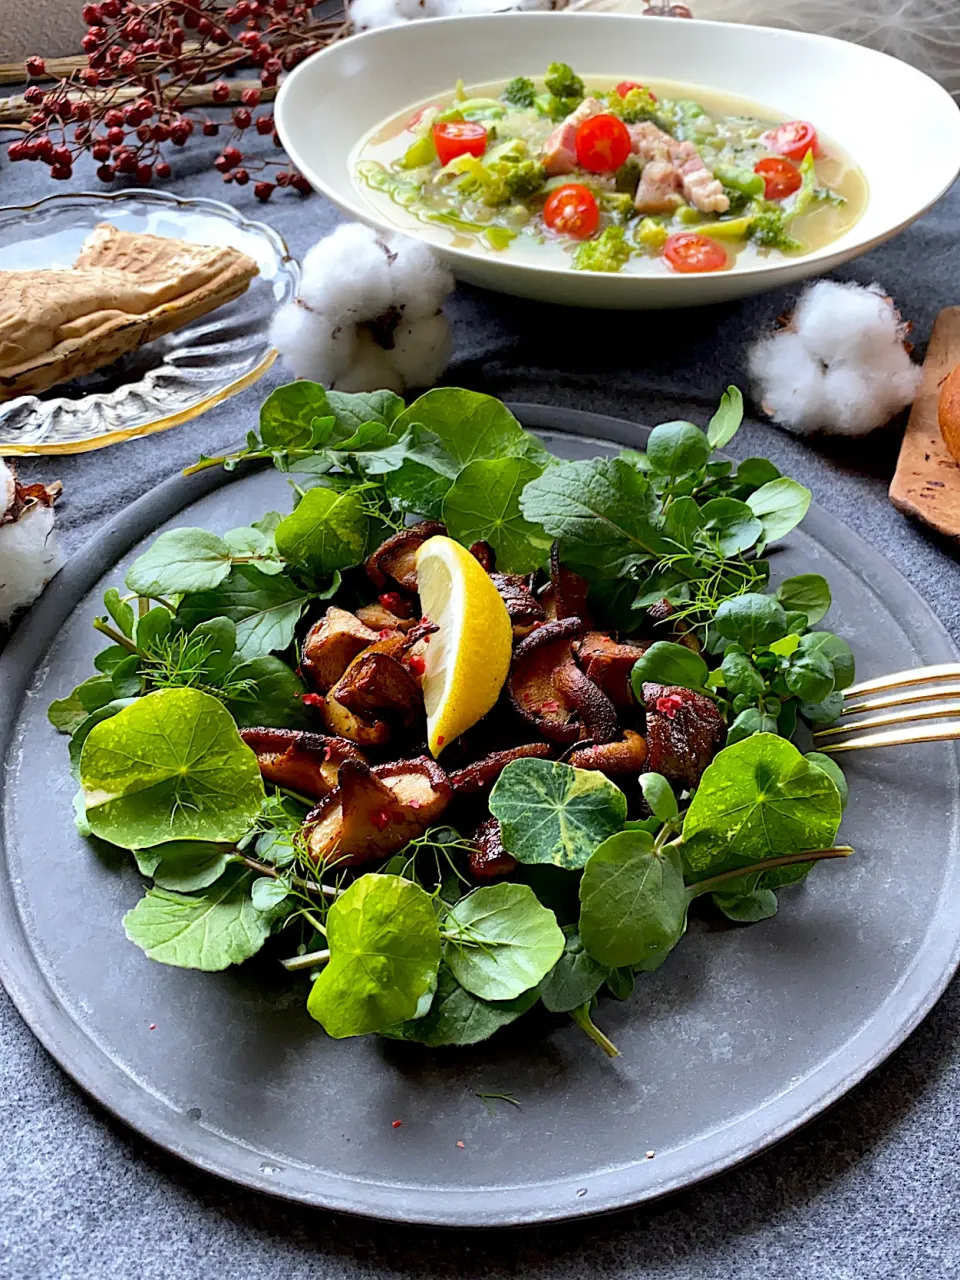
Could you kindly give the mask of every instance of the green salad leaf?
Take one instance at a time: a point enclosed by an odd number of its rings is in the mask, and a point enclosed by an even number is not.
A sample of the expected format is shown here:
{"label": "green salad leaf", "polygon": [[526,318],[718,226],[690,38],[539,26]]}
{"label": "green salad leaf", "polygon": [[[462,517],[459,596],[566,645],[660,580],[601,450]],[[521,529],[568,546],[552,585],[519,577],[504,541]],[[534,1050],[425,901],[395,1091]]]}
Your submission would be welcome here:
{"label": "green salad leaf", "polygon": [[156,597],[215,588],[221,583],[230,571],[232,560],[231,548],[223,539],[200,528],[179,528],[160,535],[145,553],[138,557],[128,571],[125,579],[128,589],[146,597]]}
{"label": "green salad leaf", "polygon": [[418,1042],[430,1047],[471,1045],[487,1039],[500,1029],[516,1020],[537,1002],[538,992],[535,986],[511,1001],[485,1001],[463,989],[445,963],[440,964],[437,986],[428,1014],[405,1023],[389,1032],[403,1039]]}
{"label": "green salad leaf", "polygon": [[826,580],[820,574],[810,573],[793,576],[785,580],[777,589],[776,598],[787,612],[798,612],[805,615],[809,627],[819,622],[829,610],[832,602],[830,589]]}
{"label": "green salad leaf", "polygon": [[581,910],[579,928],[584,948],[599,963],[609,967],[638,966],[648,969],[657,968],[685,931],[688,901],[679,854],[673,847],[658,852],[649,833],[633,829],[612,836],[597,849],[585,867],[580,887]]}
{"label": "green salad leaf", "polygon": [[564,950],[557,962],[540,984],[539,993],[545,1007],[551,1012],[558,1013],[570,1012],[591,1000],[611,974],[609,969],[592,958],[585,949],[576,926],[569,925],[564,928]]}
{"label": "green salad leaf", "polygon": [[281,521],[274,534],[278,550],[289,563],[318,575],[324,575],[359,564],[365,558],[369,528],[369,519],[364,501],[354,490],[338,493],[330,489],[318,487],[308,490],[292,513]]}
{"label": "green salad leaf", "polygon": [[443,499],[442,518],[451,536],[466,546],[478,541],[487,541],[495,551],[497,569],[502,572],[520,574],[531,572],[544,563],[549,553],[550,541],[539,526],[527,521],[520,512],[519,497],[525,486],[541,474],[541,468],[526,458],[509,457],[471,462],[461,471]]}
{"label": "green salad leaf", "polygon": [[197,840],[181,840],[135,850],[136,859],[141,873],[152,877],[158,888],[184,893],[206,888],[219,879],[229,865],[233,851],[232,846]]}
{"label": "green salad leaf", "polygon": [[742,393],[736,386],[730,385],[724,392],[719,405],[708,426],[706,435],[712,449],[723,449],[735,436],[743,420],[744,410]]}
{"label": "green salad leaf", "polygon": [[639,658],[632,669],[631,680],[636,697],[642,705],[643,699],[643,684],[648,682],[679,686],[699,690],[706,684],[708,673],[707,664],[701,656],[686,646],[667,641],[655,641]]}
{"label": "green salad leaf", "polygon": [[750,494],[746,501],[763,526],[765,540],[767,544],[780,540],[803,520],[809,508],[812,497],[811,491],[793,480],[782,477],[763,485]]}
{"label": "green salad leaf", "polygon": [[[312,596],[285,575],[267,576],[252,565],[234,565],[221,584],[213,590],[197,592],[184,597],[177,609],[176,619],[188,630],[215,617],[227,617],[235,623],[237,652],[242,659],[253,659],[277,650],[284,650],[292,643],[295,627]],[[326,594],[333,594],[340,580],[336,579]]]}
{"label": "green salad leaf", "polygon": [[453,906],[444,918],[444,960],[461,986],[481,999],[494,1001],[513,1000],[540,982],[558,960],[564,946],[564,937],[552,911],[542,906],[529,886],[509,881],[474,889]]}

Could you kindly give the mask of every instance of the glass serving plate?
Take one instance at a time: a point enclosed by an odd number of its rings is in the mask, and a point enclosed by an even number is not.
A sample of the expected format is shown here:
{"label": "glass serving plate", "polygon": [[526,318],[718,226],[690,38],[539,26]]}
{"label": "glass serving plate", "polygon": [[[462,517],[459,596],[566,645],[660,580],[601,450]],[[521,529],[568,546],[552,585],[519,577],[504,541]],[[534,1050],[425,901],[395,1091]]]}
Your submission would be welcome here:
{"label": "glass serving plate", "polygon": [[184,198],[161,192],[132,190],[112,195],[85,193],[50,196],[29,206],[0,208],[0,269],[46,269],[71,267],[85,238],[98,223],[109,222],[121,230],[234,247],[256,260],[260,273],[242,296],[178,330],[135,350],[99,370],[41,393],[0,403],[0,454],[58,454],[84,452],[177,426],[259,380],[278,356],[269,339],[269,322],[276,307],[295,297],[300,271],[282,238],[266,224],[246,219],[229,206],[213,200]]}

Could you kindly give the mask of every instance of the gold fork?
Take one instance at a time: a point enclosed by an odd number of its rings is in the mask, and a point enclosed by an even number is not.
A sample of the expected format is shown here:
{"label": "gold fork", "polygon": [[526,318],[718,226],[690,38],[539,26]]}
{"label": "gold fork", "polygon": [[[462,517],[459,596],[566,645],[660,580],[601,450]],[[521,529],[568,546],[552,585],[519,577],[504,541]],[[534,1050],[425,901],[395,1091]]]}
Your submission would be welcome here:
{"label": "gold fork", "polygon": [[927,742],[960,740],[960,663],[947,663],[895,673],[853,685],[844,691],[844,706],[837,723],[814,734],[817,750],[826,753]]}

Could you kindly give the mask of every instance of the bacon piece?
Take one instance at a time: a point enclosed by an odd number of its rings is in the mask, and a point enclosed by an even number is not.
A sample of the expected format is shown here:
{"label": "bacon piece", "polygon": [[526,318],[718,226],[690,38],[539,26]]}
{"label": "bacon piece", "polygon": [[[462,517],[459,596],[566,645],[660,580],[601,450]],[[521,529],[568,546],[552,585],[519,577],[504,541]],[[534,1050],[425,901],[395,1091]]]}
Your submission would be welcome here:
{"label": "bacon piece", "polygon": [[635,209],[642,213],[663,213],[676,208],[684,199],[699,211],[722,213],[729,211],[729,201],[720,183],[706,166],[696,146],[690,141],[679,142],[649,120],[628,126],[633,150],[645,164],[635,198]]}

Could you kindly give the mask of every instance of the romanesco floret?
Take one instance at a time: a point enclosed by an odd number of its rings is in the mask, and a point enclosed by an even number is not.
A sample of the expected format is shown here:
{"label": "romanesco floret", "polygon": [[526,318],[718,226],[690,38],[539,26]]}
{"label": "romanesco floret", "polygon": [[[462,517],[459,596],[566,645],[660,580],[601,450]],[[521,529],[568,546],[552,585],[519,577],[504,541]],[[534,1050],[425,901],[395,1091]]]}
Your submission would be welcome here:
{"label": "romanesco floret", "polygon": [[643,217],[634,233],[635,240],[646,250],[658,255],[665,245],[670,233],[665,225],[654,217]]}
{"label": "romanesco floret", "polygon": [[749,236],[757,244],[765,248],[775,248],[785,252],[796,252],[802,248],[801,243],[790,235],[783,210],[776,208],[762,210],[754,215],[750,223]]}
{"label": "romanesco floret", "polygon": [[609,226],[595,239],[584,241],[579,245],[574,255],[574,265],[576,269],[614,273],[620,271],[629,259],[632,251],[625,239],[623,226]]}
{"label": "romanesco floret", "polygon": [[521,108],[529,108],[534,106],[536,98],[536,88],[534,82],[527,77],[519,76],[509,82],[501,94],[502,99],[511,105]]}

